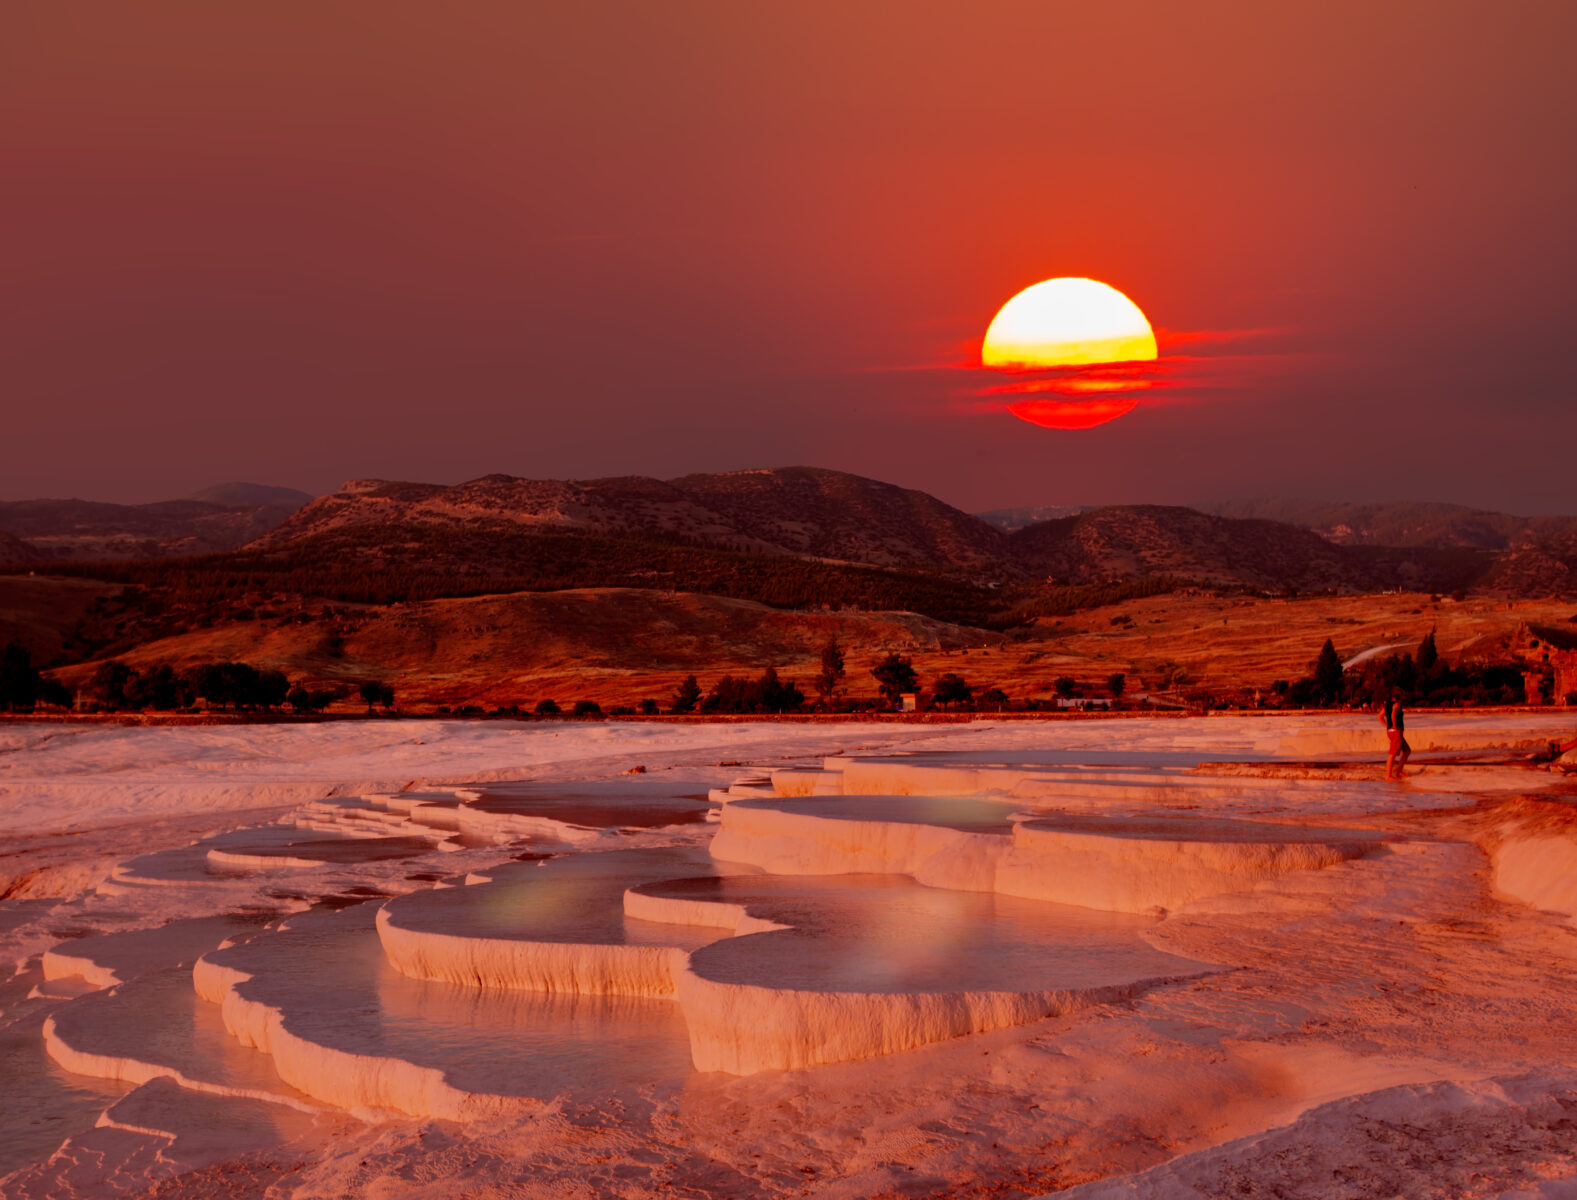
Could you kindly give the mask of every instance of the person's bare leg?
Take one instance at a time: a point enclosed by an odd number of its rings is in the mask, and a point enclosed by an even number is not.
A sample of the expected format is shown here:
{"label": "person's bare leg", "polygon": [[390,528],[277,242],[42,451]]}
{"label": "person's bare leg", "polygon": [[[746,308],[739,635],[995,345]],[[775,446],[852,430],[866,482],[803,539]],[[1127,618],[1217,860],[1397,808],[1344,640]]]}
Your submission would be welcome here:
{"label": "person's bare leg", "polygon": [[1391,780],[1395,778],[1394,767],[1396,752],[1394,749],[1389,752],[1386,764],[1386,780]]}
{"label": "person's bare leg", "polygon": [[1411,752],[1410,747],[1405,746],[1401,751],[1400,760],[1397,770],[1397,778],[1401,778],[1405,772],[1405,768]]}

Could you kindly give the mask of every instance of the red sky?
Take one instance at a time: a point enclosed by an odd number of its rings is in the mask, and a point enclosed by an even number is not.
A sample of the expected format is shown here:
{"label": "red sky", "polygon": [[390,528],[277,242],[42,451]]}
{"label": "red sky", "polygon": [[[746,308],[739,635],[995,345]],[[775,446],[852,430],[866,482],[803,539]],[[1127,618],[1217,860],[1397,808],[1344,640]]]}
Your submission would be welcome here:
{"label": "red sky", "polygon": [[[1570,359],[1577,252],[1577,5],[1569,3],[929,3],[909,0],[748,3],[211,4],[12,4],[0,19],[0,496],[157,500],[230,478],[326,490],[353,476],[453,481],[495,471],[531,476],[658,475],[804,462],[921,487],[967,509],[1038,503],[1177,502],[1256,496],[1452,500],[1525,512],[1577,510],[1577,370]],[[1199,387],[1090,431],[1043,430],[972,402],[973,373],[946,368],[972,349],[998,306],[1025,285],[1062,274],[1112,282],[1174,335],[1268,330],[1255,338],[1161,342],[1183,353],[1227,353]]]}

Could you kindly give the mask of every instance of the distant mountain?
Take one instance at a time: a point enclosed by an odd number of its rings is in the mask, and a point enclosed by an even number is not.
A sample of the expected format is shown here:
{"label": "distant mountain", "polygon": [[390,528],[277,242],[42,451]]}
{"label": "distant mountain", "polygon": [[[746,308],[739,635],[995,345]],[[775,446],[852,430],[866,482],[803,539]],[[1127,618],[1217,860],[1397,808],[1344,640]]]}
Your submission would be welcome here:
{"label": "distant mountain", "polygon": [[283,507],[292,510],[300,508],[315,498],[312,494],[292,488],[243,482],[231,482],[212,485],[193,494],[187,498],[232,507]]}
{"label": "distant mountain", "polygon": [[[1347,505],[1257,501],[1257,507],[1327,524],[1322,530],[1262,517],[1225,516],[1172,506],[999,510],[987,519],[968,515],[926,494],[842,472],[800,467],[692,475],[666,481],[643,477],[550,482],[495,475],[452,486],[357,480],[307,505],[249,547],[249,553],[292,556],[344,569],[494,572],[500,580],[540,579],[540,586],[648,586],[654,580],[760,598],[759,585],[728,580],[739,569],[714,558],[689,561],[661,546],[875,566],[1017,588],[1048,579],[1071,585],[1158,575],[1273,591],[1476,590],[1508,595],[1539,595],[1576,590],[1567,580],[1577,556],[1558,536],[1564,518],[1523,519],[1442,505]],[[1047,511],[1064,515],[1019,524]]]}
{"label": "distant mountain", "polygon": [[189,569],[235,576],[239,588],[261,570],[283,589],[372,603],[498,592],[593,587],[660,588],[750,599],[781,607],[904,608],[962,624],[993,620],[1046,581],[1075,585],[1158,576],[1281,592],[1409,590],[1539,596],[1577,592],[1577,518],[1520,518],[1443,504],[1370,505],[1269,501],[1222,505],[1231,515],[1170,506],[999,510],[976,518],[925,493],[842,472],[794,467],[691,475],[669,480],[632,476],[577,481],[524,479],[498,474],[452,485],[362,479],[298,506],[302,493],[250,484],[217,485],[198,498],[132,507],[62,500],[0,503],[0,569],[71,561],[209,556]]}
{"label": "distant mountain", "polygon": [[21,541],[39,563],[170,557],[228,551],[251,541],[277,526],[310,497],[296,491],[248,484],[224,484],[205,490],[204,495],[229,496],[230,501],[199,498],[130,505],[74,500],[35,500],[0,502],[0,533]]}
{"label": "distant mountain", "polygon": [[1553,516],[1531,518],[1449,504],[1425,502],[1353,503],[1271,499],[1238,501],[1198,506],[1204,511],[1225,517],[1263,519],[1284,522],[1310,529],[1336,544],[1400,547],[1508,549],[1521,544],[1577,534],[1577,517]]}
{"label": "distant mountain", "polygon": [[1475,582],[1475,591],[1511,598],[1533,596],[1569,595],[1577,591],[1577,535],[1566,535],[1522,544],[1497,555],[1487,570]]}
{"label": "distant mountain", "polygon": [[520,532],[573,531],[611,536],[665,540],[745,553],[953,573],[1011,571],[1005,538],[998,530],[924,493],[836,471],[797,467],[693,475],[666,481],[645,477],[621,477],[583,481],[530,480],[495,474],[453,486],[357,480],[299,510],[258,542],[257,549],[279,548],[306,539],[361,531],[362,540],[398,538],[400,529]]}
{"label": "distant mountain", "polygon": [[1374,573],[1349,552],[1308,531],[1286,524],[1264,520],[1229,519],[1176,506],[1117,506],[1030,525],[1012,534],[1009,539],[1015,561],[1033,575],[1071,585],[1156,575],[1276,590],[1363,590],[1375,585]]}
{"label": "distant mountain", "polygon": [[1033,524],[1077,515],[1091,510],[1092,506],[1043,506],[1000,509],[974,514],[982,521],[1006,533],[1012,533]]}
{"label": "distant mountain", "polygon": [[0,568],[12,568],[22,566],[31,566],[41,561],[40,554],[25,542],[9,534],[0,533]]}

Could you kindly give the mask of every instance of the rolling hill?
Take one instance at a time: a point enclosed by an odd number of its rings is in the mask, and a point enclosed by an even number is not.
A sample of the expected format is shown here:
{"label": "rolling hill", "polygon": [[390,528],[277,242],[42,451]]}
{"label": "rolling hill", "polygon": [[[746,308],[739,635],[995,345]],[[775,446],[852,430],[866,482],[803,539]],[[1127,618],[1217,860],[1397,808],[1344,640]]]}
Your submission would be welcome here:
{"label": "rolling hill", "polygon": [[[381,610],[447,600],[616,590],[656,609],[675,597],[753,604],[746,612],[912,614],[951,626],[1003,632],[1103,605],[1132,602],[1189,584],[1230,593],[1372,595],[1383,590],[1517,599],[1577,594],[1577,536],[1560,534],[1556,519],[1543,519],[1546,536],[1500,548],[1477,545],[1500,527],[1457,525],[1455,534],[1430,533],[1397,513],[1362,528],[1408,531],[1418,545],[1343,544],[1292,523],[1217,515],[1171,506],[1115,506],[1072,513],[1006,532],[923,493],[832,470],[788,468],[680,477],[549,481],[494,475],[456,485],[360,480],[284,514],[292,498],[250,485],[218,489],[220,499],[281,501],[250,508],[201,499],[135,507],[40,501],[0,505],[0,523],[35,534],[31,541],[0,531],[0,624],[51,666],[93,661],[206,629],[234,625],[249,643],[287,612],[295,623],[321,628],[329,607],[351,605]],[[28,568],[70,577],[54,611],[43,577],[28,585]],[[530,611],[575,622],[592,611],[538,606]],[[668,637],[661,629],[629,626],[630,638]],[[121,548],[120,562],[72,561]],[[225,549],[261,525],[268,525],[246,545]]]}
{"label": "rolling hill", "polygon": [[41,555],[27,543],[8,533],[0,532],[0,568],[10,568],[35,565],[43,561]]}
{"label": "rolling hill", "polygon": [[1028,526],[1009,536],[1016,562],[1036,575],[1071,585],[1158,575],[1271,590],[1320,591],[1359,591],[1373,584],[1372,575],[1354,557],[1311,532],[1278,522],[1215,517],[1186,508],[1161,506],[1110,507]]}
{"label": "rolling hill", "polygon": [[[835,635],[849,648],[851,675],[887,652],[930,656],[1003,644],[1003,637],[909,613],[796,612],[731,598],[633,589],[572,589],[432,601],[396,606],[338,606],[313,612],[309,621],[300,610],[159,637],[116,656],[138,670],[165,663],[181,669],[216,660],[240,660],[314,684],[350,690],[366,679],[396,681],[403,703],[526,705],[547,697],[630,704],[650,695],[666,705],[677,681],[695,671],[711,681],[725,672],[752,674],[769,664],[789,670],[807,689],[825,639]],[[58,672],[73,688],[87,681],[94,667],[85,664]]]}
{"label": "rolling hill", "polygon": [[1526,543],[1577,535],[1577,517],[1561,516],[1526,517],[1450,504],[1422,502],[1354,503],[1283,500],[1245,500],[1198,507],[1217,516],[1278,521],[1310,529],[1335,544],[1420,548],[1469,548],[1504,550]]}
{"label": "rolling hill", "polygon": [[[395,681],[406,700],[422,704],[525,704],[546,697],[624,704],[665,697],[685,674],[751,673],[773,664],[808,684],[820,644],[833,632],[847,644],[852,678],[889,650],[912,655],[928,674],[954,670],[1022,696],[1042,696],[1064,673],[1101,683],[1103,670],[1169,678],[1179,662],[1204,686],[1298,674],[1340,610],[1343,649],[1399,644],[1452,615],[1479,611],[1502,640],[1516,623],[1505,600],[1577,594],[1577,541],[1550,524],[1541,540],[1483,547],[1489,533],[1428,534],[1410,525],[1416,546],[1339,542],[1293,523],[1162,506],[1116,506],[1070,513],[1005,531],[922,493],[839,472],[793,468],[679,477],[546,482],[495,475],[456,485],[361,480],[282,515],[244,546],[171,557],[174,545],[222,545],[280,509],[190,500],[150,506],[5,506],[16,525],[40,534],[52,518],[70,556],[144,534],[148,543],[118,562],[28,562],[38,546],[0,532],[0,632],[76,684],[111,657],[139,667],[236,659],[346,693],[364,680]],[[215,492],[221,500],[276,500],[251,487]],[[1527,612],[1555,621],[1569,610],[1542,598]],[[1237,657],[1205,672],[1228,645]]]}
{"label": "rolling hill", "polygon": [[39,562],[75,562],[179,556],[228,551],[250,542],[281,523],[311,497],[293,490],[250,484],[220,484],[190,498],[135,505],[128,505],[70,499],[45,499],[0,502],[0,534],[22,541]]}
{"label": "rolling hill", "polygon": [[[1276,591],[1458,590],[1473,587],[1494,562],[1494,552],[1465,538],[1432,538],[1390,547],[1366,541],[1344,544],[1294,523],[1210,514],[1175,506],[1119,506],[1082,510],[1022,509],[973,517],[924,493],[836,471],[786,467],[689,476],[665,481],[640,476],[576,481],[526,480],[498,474],[452,486],[384,481],[354,481],[306,506],[246,549],[251,554],[303,556],[360,568],[442,568],[465,580],[483,571],[530,586],[670,586],[780,602],[778,598],[729,580],[741,569],[700,562],[708,552],[883,568],[1015,591],[1049,579],[1067,586],[1162,575],[1211,584]],[[1497,587],[1543,586],[1556,576],[1549,570],[1502,572]],[[798,589],[808,603],[846,603],[842,589]],[[968,619],[958,605],[932,615]]]}
{"label": "rolling hill", "polygon": [[521,532],[555,530],[684,543],[750,554],[811,558],[896,568],[954,572],[1007,569],[1008,559],[1000,532],[924,493],[837,471],[795,467],[688,476],[666,481],[637,476],[579,481],[531,480],[495,474],[452,486],[370,480],[349,482],[339,491],[313,501],[258,540],[259,549],[352,529],[437,528]]}

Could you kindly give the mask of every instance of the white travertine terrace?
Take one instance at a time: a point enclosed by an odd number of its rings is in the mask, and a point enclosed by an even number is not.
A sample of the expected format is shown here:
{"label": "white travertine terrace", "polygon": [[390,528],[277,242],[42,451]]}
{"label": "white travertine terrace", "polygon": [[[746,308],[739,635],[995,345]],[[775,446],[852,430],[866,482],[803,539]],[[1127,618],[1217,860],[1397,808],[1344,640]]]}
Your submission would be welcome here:
{"label": "white travertine terrace", "polygon": [[[385,903],[375,917],[378,944],[386,963],[407,976],[470,988],[662,1000],[683,1012],[694,1069],[742,1074],[878,1056],[1117,1000],[1206,968],[1148,950],[1130,924],[1127,963],[1087,977],[971,983],[968,954],[960,950],[946,980],[910,980],[907,986],[789,984],[782,976],[783,959],[817,940],[847,938],[807,916],[861,893],[860,876],[881,876],[925,896],[968,895],[975,943],[991,941],[991,905],[1026,905],[1040,918],[1070,904],[1111,913],[1150,914],[1296,871],[1318,869],[1378,850],[1378,838],[1248,822],[1051,816],[1022,812],[1022,802],[986,796],[912,796],[919,784],[935,790],[996,780],[1007,769],[840,762],[841,770],[774,771],[772,780],[733,786],[709,855],[667,850],[580,854],[501,868],[467,887],[417,893]],[[228,965],[251,954],[246,947],[207,956],[197,965],[199,991],[222,1005],[227,1023],[243,1042],[275,1054],[282,1076],[307,1093],[344,1106],[390,1107],[420,1116],[480,1111],[510,1099],[457,1090],[431,1068],[322,1047],[293,1028],[289,1000],[271,1006],[256,998],[253,975]],[[766,886],[754,872],[780,877],[820,876],[785,910],[769,896],[743,900],[726,890]],[[840,796],[835,788],[877,775],[912,794]],[[1043,934],[1041,955],[1080,954],[1061,925]],[[725,965],[762,938],[775,949],[743,969]],[[897,895],[889,890],[875,906],[845,915],[851,926],[875,920]],[[1134,772],[1096,771],[1104,786],[1135,787]],[[876,943],[851,953],[891,961],[896,946]],[[1257,790],[1263,780],[1223,780],[1210,786]]]}
{"label": "white travertine terrace", "polygon": [[[936,798],[906,802],[894,796],[859,796],[834,805],[821,800],[738,801],[726,806],[712,853],[779,874],[899,873],[934,886],[1008,895],[1134,913],[1173,909],[1210,895],[1244,890],[1288,872],[1323,868],[1379,849],[1378,835],[1254,822],[1167,816],[1141,819],[1068,814],[1034,817],[1012,803],[950,798],[943,807]],[[957,773],[938,769],[939,782],[957,782]],[[993,815],[1001,828],[989,828]]]}
{"label": "white travertine terrace", "polygon": [[[1054,798],[1167,799],[1197,791],[1259,793],[1272,780],[1198,777],[1179,770],[838,759],[821,769],[779,770],[731,785],[710,849],[584,852],[501,866],[460,886],[413,892],[358,915],[290,922],[258,940],[203,954],[191,972],[196,994],[216,1006],[234,1039],[269,1056],[280,1079],[307,1097],[340,1107],[450,1118],[528,1110],[540,1100],[485,1078],[458,1081],[441,1063],[393,1051],[378,1029],[325,1020],[303,975],[317,958],[361,963],[345,986],[364,987],[380,970],[486,995],[500,991],[583,998],[624,997],[666,1006],[682,1019],[693,1069],[743,1074],[873,1057],[1117,1001],[1212,968],[1152,950],[1141,938],[1149,918],[1197,899],[1377,852],[1378,838],[1243,821],[1095,816],[1045,812]],[[526,836],[553,848],[596,842],[597,829],[559,819],[584,813],[555,798],[522,794],[476,809],[485,792],[462,789],[456,804],[391,795],[312,804],[277,836],[234,837],[205,851],[209,870],[305,872],[336,862],[409,855],[466,830],[490,840]],[[952,924],[969,930],[943,971],[884,979],[785,977],[785,963],[816,959],[829,945],[860,961],[901,962],[906,950],[890,933],[864,944],[848,930],[881,926],[907,904],[918,932],[940,904]],[[88,1051],[69,1027],[50,1026],[46,1041],[58,1062],[137,1083],[177,1069]],[[991,953],[1019,964],[1014,979],[975,961],[1004,918],[1016,933]],[[64,950],[53,958],[57,975],[74,970]],[[843,795],[854,786],[888,788],[885,794]],[[110,982],[84,963],[83,977]]]}
{"label": "white travertine terrace", "polygon": [[[1113,1074],[1138,1072],[1161,1032],[1229,1066],[1211,1086],[1249,1094],[1313,1072],[1276,1056],[1320,1022],[1319,981],[1284,1002],[1240,956],[1256,935],[1307,922],[1321,937],[1348,895],[1361,910],[1343,930],[1394,930],[1395,945],[1477,944],[1456,917],[1489,894],[1577,921],[1577,843],[1556,804],[1517,806],[1535,777],[1503,751],[1547,741],[1556,717],[1429,717],[1408,782],[1388,787],[1373,778],[1379,727],[1317,719],[1294,731],[1272,720],[1107,723],[1132,744],[1109,749],[1085,726],[1051,727],[1044,749],[1002,749],[1005,739],[949,754],[789,756],[738,777],[616,779],[618,762],[599,780],[381,790],[308,803],[273,824],[234,829],[118,860],[93,889],[109,931],[41,947],[12,990],[43,1007],[34,1044],[64,1070],[122,1090],[101,1102],[98,1126],[69,1129],[61,1162],[78,1173],[150,1141],[163,1147],[148,1163],[204,1163],[223,1150],[315,1138],[313,1120],[548,1118],[563,1097],[708,1094],[729,1074],[782,1100],[786,1080],[860,1068],[901,1076],[906,1061],[984,1066],[1009,1037],[1059,1047],[1034,1070],[1074,1071],[1080,1053],[1153,1011],[1156,1024],[1102,1052]],[[1328,1092],[1309,1086],[1304,1107],[1432,1075],[1334,1059]],[[238,913],[137,929],[138,913],[180,911]],[[0,1190],[19,1197],[63,1194],[62,1173]],[[1218,1141],[1299,1117],[1296,1105],[1214,1135]],[[1096,1085],[1074,1073],[1060,1095],[1073,1113]],[[1386,1011],[1415,986],[1405,977],[1375,985]],[[1474,844],[1477,806],[1510,813]],[[1423,752],[1496,748],[1470,765]],[[1361,948],[1331,974],[1382,966]],[[1341,1114],[1316,1106],[1304,1125],[1323,1129]],[[45,1079],[24,1084],[50,1104],[65,1105]],[[1516,1113],[1521,1091],[1483,1092]],[[1174,1175],[1154,1174],[1156,1196]]]}
{"label": "white travertine terrace", "polygon": [[1508,838],[1498,847],[1494,855],[1494,884],[1497,891],[1537,909],[1566,914],[1570,923],[1577,926],[1577,843],[1568,837],[1547,835]]}
{"label": "white travertine terrace", "polygon": [[[627,892],[627,906],[659,919],[693,922],[696,904],[712,903],[726,912],[736,934],[691,951],[676,973],[676,996],[685,1013],[696,1069],[742,1074],[874,1057],[1125,999],[1171,980],[1197,975],[1209,968],[1153,950],[1139,940],[1147,921],[919,885],[900,877],[848,875],[802,879],[734,874],[644,885]],[[900,939],[882,928],[885,921],[905,930]]]}

